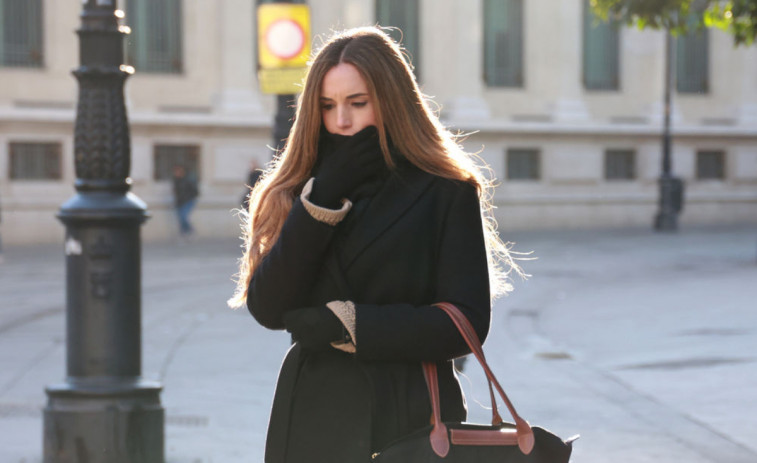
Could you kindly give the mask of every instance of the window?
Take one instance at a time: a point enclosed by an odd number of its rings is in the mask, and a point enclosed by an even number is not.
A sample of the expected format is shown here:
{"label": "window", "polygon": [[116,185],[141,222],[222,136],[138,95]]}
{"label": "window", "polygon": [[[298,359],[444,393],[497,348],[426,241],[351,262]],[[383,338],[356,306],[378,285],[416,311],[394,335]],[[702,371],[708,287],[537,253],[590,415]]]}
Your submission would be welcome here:
{"label": "window", "polygon": [[484,77],[487,85],[493,87],[523,87],[523,0],[484,0]]}
{"label": "window", "polygon": [[696,177],[700,180],[723,180],[725,177],[725,151],[698,151],[696,155]]}
{"label": "window", "polygon": [[44,143],[10,142],[10,178],[13,180],[56,180],[61,178],[61,159],[62,145],[59,143]]}
{"label": "window", "polygon": [[632,150],[625,150],[611,149],[605,151],[604,163],[605,171],[605,179],[610,180],[632,180],[636,177],[635,160],[635,152]]}
{"label": "window", "polygon": [[537,180],[541,177],[540,172],[540,154],[538,150],[534,149],[508,149],[506,155],[506,178],[509,180]]}
{"label": "window", "polygon": [[0,0],[0,66],[15,67],[41,67],[43,63],[42,36],[42,0]]}
{"label": "window", "polygon": [[583,46],[583,79],[584,87],[589,90],[617,90],[619,86],[619,25],[617,21],[603,21],[595,16],[590,7],[589,0],[584,0]]}
{"label": "window", "polygon": [[199,178],[199,166],[200,148],[196,145],[155,145],[154,150],[154,180],[171,180],[173,176],[173,170],[174,166],[179,165],[185,168],[186,172],[193,173]]}
{"label": "window", "polygon": [[415,66],[415,72],[416,78],[420,78],[419,68],[420,64],[419,21],[419,9],[418,0],[376,0],[376,16],[378,24],[385,27],[394,27],[400,30],[394,29],[388,31],[392,38],[404,47],[409,55],[411,63]]}
{"label": "window", "polygon": [[709,62],[709,35],[707,29],[696,30],[696,22],[693,18],[689,23],[690,31],[685,35],[676,38],[676,69],[677,91],[681,93],[707,93],[709,88],[708,76]]}
{"label": "window", "polygon": [[131,34],[127,36],[126,43],[127,62],[141,72],[162,73],[181,73],[183,69],[182,46],[182,15],[181,0],[127,0],[126,19],[131,29]]}

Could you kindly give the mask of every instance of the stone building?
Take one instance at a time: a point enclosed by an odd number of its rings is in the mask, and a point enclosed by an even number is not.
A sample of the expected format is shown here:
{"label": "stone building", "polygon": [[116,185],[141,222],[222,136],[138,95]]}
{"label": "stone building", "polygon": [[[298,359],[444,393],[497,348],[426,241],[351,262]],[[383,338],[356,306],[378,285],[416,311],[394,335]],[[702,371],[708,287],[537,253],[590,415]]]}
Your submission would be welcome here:
{"label": "stone building", "polygon": [[[453,130],[468,134],[463,146],[479,154],[490,165],[499,185],[494,196],[501,230],[559,227],[651,226],[656,211],[660,170],[666,35],[594,22],[584,0],[309,0],[315,46],[331,29],[380,23],[400,27],[422,88],[438,106],[442,118]],[[138,70],[126,83],[126,97],[131,125],[133,192],[147,202],[152,217],[142,229],[146,240],[169,239],[177,233],[171,204],[170,165],[184,163],[199,174],[201,197],[193,219],[202,236],[232,236],[238,233],[237,209],[251,159],[269,161],[275,97],[259,93],[256,72],[255,2],[251,0],[118,0],[131,31],[126,48],[129,63]],[[63,228],[54,217],[61,204],[73,194],[73,128],[78,87],[70,71],[78,65],[79,2],[54,0],[0,0],[0,200],[2,204],[2,236],[6,243],[62,242]],[[731,37],[721,31],[709,30],[676,39],[675,67],[678,74],[673,96],[673,173],[685,180],[686,202],[680,225],[757,222],[757,47],[734,48]]]}

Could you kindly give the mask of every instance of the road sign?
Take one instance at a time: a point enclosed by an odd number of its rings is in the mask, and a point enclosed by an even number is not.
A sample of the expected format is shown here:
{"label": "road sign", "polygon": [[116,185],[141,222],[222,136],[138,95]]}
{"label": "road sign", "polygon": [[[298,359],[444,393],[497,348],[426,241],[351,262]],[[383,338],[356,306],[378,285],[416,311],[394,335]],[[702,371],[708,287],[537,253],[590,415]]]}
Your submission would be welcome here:
{"label": "road sign", "polygon": [[310,29],[310,16],[308,6],[303,4],[271,3],[258,6],[258,54],[259,64],[258,77],[262,92],[276,94],[293,94],[301,91],[301,84],[307,69],[307,62],[310,57],[311,50]]}

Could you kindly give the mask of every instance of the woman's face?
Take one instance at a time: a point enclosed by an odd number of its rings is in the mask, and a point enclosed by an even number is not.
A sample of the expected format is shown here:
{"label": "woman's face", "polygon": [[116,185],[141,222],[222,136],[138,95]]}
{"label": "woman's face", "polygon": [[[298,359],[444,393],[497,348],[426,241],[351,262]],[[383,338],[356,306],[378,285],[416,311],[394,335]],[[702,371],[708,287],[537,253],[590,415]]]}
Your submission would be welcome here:
{"label": "woman's face", "polygon": [[323,123],[327,131],[333,134],[351,136],[368,126],[376,125],[375,119],[374,104],[370,97],[366,83],[358,71],[353,65],[346,63],[340,63],[328,71],[325,75],[321,87],[320,104]]}

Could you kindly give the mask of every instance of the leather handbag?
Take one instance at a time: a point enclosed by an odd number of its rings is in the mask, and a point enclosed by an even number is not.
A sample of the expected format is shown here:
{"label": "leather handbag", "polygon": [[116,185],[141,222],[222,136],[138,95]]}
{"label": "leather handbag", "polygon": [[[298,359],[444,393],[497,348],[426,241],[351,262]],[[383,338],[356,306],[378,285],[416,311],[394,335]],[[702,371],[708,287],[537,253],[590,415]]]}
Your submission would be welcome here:
{"label": "leather handbag", "polygon": [[[379,463],[564,463],[569,463],[573,442],[578,436],[565,440],[540,427],[533,427],[520,417],[486,362],[481,344],[473,327],[462,312],[454,305],[447,303],[434,304],[446,312],[453,321],[486,373],[492,404],[492,425],[486,425],[441,421],[438,382],[435,363],[423,363],[424,374],[428,387],[432,410],[432,424],[394,442],[381,451],[372,455],[372,462]],[[494,392],[495,387],[514,420],[514,424],[503,421],[498,412]]]}

